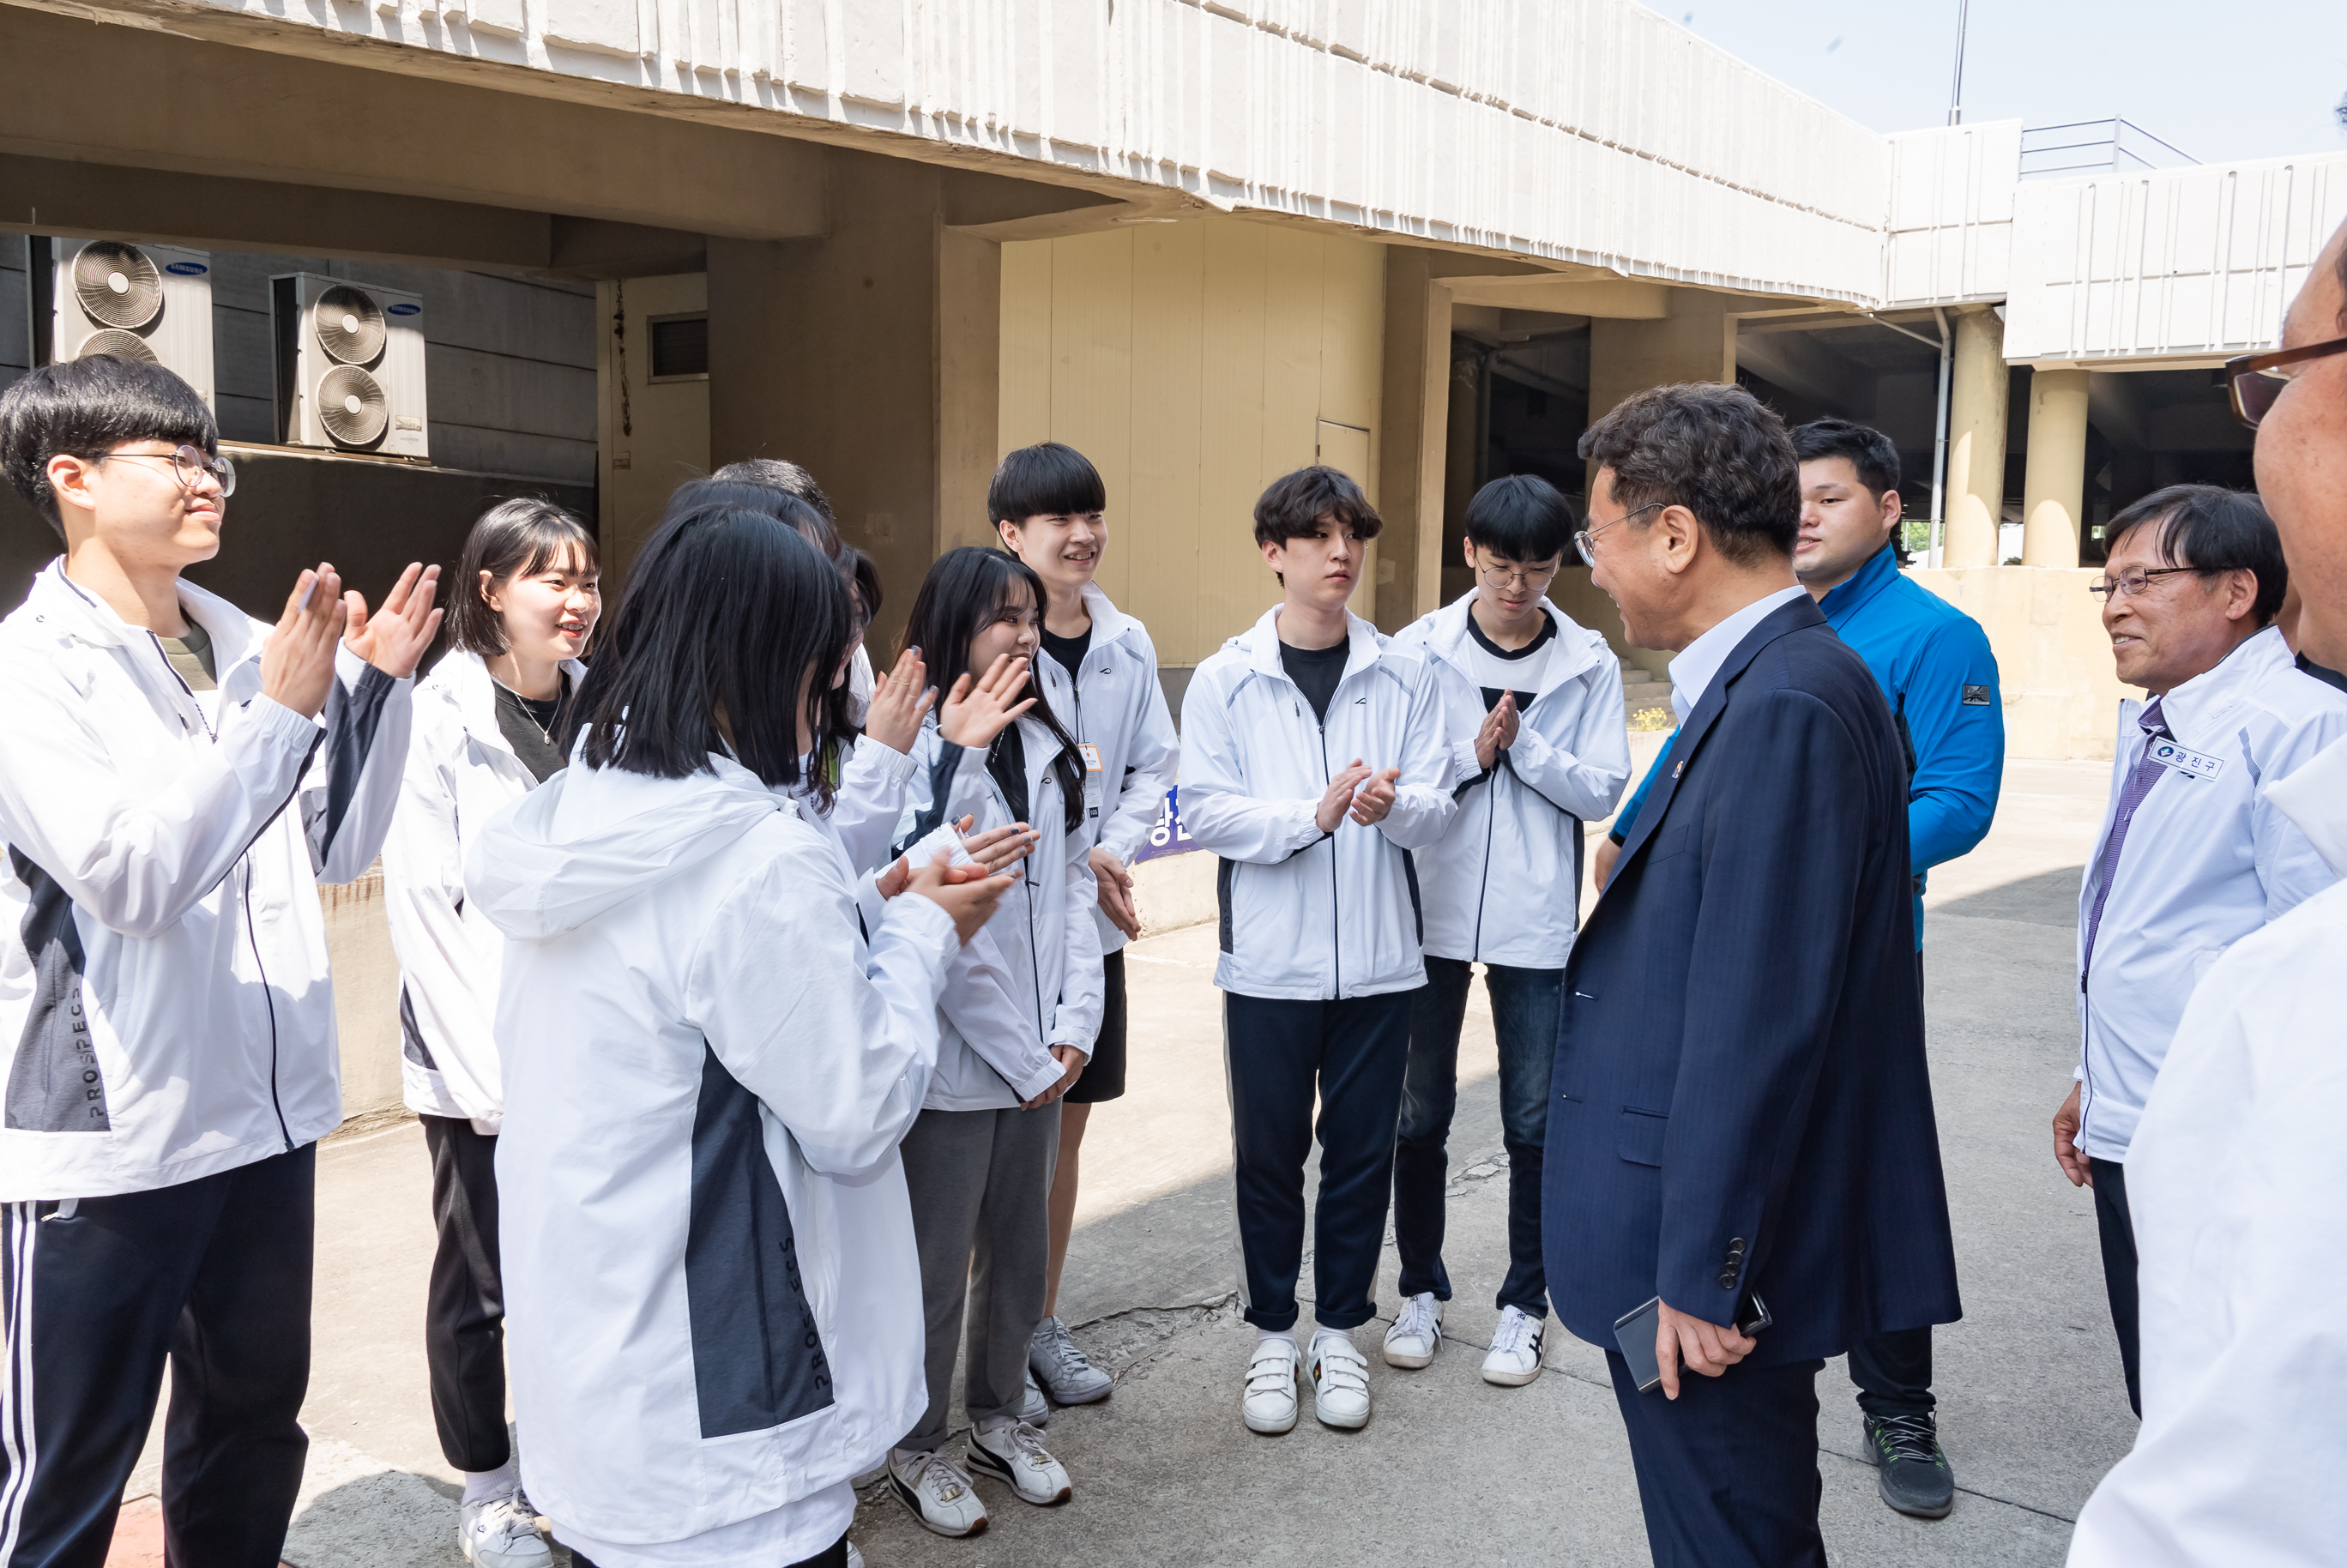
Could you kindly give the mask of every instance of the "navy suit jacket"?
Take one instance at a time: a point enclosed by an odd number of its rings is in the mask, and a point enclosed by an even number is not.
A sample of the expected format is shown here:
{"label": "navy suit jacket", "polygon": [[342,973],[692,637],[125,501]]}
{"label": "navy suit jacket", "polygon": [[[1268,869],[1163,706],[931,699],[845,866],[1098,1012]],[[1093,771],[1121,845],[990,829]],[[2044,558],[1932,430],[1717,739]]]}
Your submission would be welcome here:
{"label": "navy suit jacket", "polygon": [[1573,1334],[1613,1350],[1614,1320],[1657,1295],[1678,1310],[1726,1326],[1748,1287],[1775,1317],[1751,1360],[1768,1365],[1831,1356],[1873,1333],[1956,1320],[1961,1310],[1928,1073],[1911,915],[1905,766],[1891,713],[1870,672],[1806,597],[1773,610],[1736,648],[1681,728],[1670,773],[1657,782],[1568,961],[1548,1117],[1542,1193],[1543,1250],[1552,1300]]}

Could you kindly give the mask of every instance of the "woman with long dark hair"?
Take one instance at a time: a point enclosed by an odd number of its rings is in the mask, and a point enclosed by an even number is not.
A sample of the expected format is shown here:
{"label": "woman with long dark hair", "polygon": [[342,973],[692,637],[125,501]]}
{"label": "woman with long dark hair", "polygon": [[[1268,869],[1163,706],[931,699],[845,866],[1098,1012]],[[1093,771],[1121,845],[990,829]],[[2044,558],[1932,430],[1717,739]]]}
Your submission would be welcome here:
{"label": "woman with long dark hair", "polygon": [[850,637],[848,598],[831,565],[772,515],[717,507],[671,518],[637,557],[624,603],[578,695],[572,766],[488,823],[466,860],[467,896],[508,938],[497,1022],[507,1099],[498,1168],[515,1410],[529,1438],[523,1479],[565,1543],[605,1568],[750,1562],[843,1565],[856,1499],[849,1483],[922,1409],[918,1257],[896,1146],[915,1119],[936,1058],[936,999],[960,944],[981,928],[1010,881],[924,866],[862,937],[851,878],[833,837],[801,814],[823,702]]}
{"label": "woman with long dark hair", "polygon": [[[1023,876],[971,948],[982,960],[956,969],[940,1000],[939,1062],[904,1150],[928,1325],[928,1408],[889,1457],[895,1491],[928,1529],[950,1536],[972,1534],[987,1522],[969,1472],[1006,1481],[1022,1501],[1047,1506],[1068,1501],[1071,1485],[1028,1419],[1028,1343],[1041,1315],[1049,1242],[1047,1200],[1059,1129],[1058,1101],[1081,1072],[1099,1027],[1102,999],[1096,881],[1089,867],[1083,827],[1083,781],[1076,745],[1038,690],[1030,707],[982,750],[957,746],[929,721],[920,733],[899,842],[909,844],[968,812],[981,830],[1030,824],[1037,839]],[[1038,641],[1044,589],[1032,570],[1003,552],[969,547],[950,551],[932,566],[911,608],[905,642],[965,679],[1025,682]],[[972,1317],[963,1398],[973,1426],[966,1471],[944,1457],[950,1385],[966,1305]]]}
{"label": "woman with long dark hair", "polygon": [[466,536],[446,620],[456,646],[418,686],[399,805],[383,851],[384,897],[394,950],[400,963],[403,1101],[420,1119],[433,1163],[433,1204],[438,1237],[427,1298],[425,1347],[432,1406],[444,1456],[466,1479],[459,1513],[460,1543],[468,1560],[495,1568],[540,1568],[552,1561],[519,1484],[507,1439],[495,1157],[503,1114],[502,1069],[494,1026],[505,938],[466,897],[462,872],[469,835],[563,766],[566,713],[587,671],[579,661],[601,611],[599,559],[593,530],[555,503],[526,498],[500,502],[483,514]]}

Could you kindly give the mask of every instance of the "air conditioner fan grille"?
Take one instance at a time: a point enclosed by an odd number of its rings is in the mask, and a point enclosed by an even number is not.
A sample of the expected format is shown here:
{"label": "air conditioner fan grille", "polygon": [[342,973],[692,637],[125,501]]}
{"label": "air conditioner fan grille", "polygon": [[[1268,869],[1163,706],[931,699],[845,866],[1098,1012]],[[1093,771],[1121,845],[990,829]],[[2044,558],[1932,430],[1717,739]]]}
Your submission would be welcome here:
{"label": "air conditioner fan grille", "polygon": [[126,330],[144,329],[160,313],[163,302],[162,277],[152,261],[136,247],[117,241],[100,241],[87,243],[76,256],[72,270],[75,296],[87,318],[102,326]]}
{"label": "air conditioner fan grille", "polygon": [[320,378],[317,387],[317,408],[321,425],[337,445],[352,447],[369,446],[382,437],[388,424],[388,401],[382,384],[367,371],[346,364],[329,370]]}
{"label": "air conditioner fan grille", "polygon": [[315,334],[329,356],[341,364],[354,365],[370,364],[384,352],[386,332],[384,313],[374,299],[364,291],[339,283],[324,290],[318,298],[313,312]]}
{"label": "air conditioner fan grille", "polygon": [[106,329],[93,333],[80,343],[76,358],[84,358],[97,354],[106,354],[128,361],[159,364],[159,358],[148,340],[132,332],[117,329]]}

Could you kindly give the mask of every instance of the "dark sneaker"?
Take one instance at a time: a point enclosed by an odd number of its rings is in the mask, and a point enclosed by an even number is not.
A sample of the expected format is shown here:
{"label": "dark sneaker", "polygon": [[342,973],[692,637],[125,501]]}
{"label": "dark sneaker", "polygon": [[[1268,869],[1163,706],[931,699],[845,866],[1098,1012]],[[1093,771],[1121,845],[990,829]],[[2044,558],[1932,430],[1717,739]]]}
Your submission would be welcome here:
{"label": "dark sneaker", "polygon": [[1879,1491],[1884,1502],[1896,1511],[1913,1517],[1934,1519],[1946,1517],[1952,1508],[1953,1487],[1952,1470],[1940,1445],[1933,1416],[1927,1413],[1878,1419],[1869,1415],[1864,1421],[1867,1458],[1879,1468]]}

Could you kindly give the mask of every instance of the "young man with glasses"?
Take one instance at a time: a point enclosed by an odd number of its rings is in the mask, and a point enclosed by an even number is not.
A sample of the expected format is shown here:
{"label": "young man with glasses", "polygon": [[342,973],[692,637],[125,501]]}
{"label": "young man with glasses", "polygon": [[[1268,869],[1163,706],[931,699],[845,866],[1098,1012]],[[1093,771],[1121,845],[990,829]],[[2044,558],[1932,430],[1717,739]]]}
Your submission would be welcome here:
{"label": "young man with glasses", "polygon": [[2268,798],[2267,790],[2347,733],[2347,696],[2299,671],[2272,618],[2284,599],[2287,576],[2278,532],[2256,495],[2191,484],[2165,488],[2130,505],[2109,524],[2106,574],[2095,581],[2121,682],[2146,689],[2151,702],[2122,703],[2108,808],[2080,890],[2077,948],[2081,1047],[2075,1085],[2053,1118],[2054,1157],[2072,1184],[2092,1186],[2108,1298],[2130,1404],[2141,1414],[2136,1245],[2126,1179],[2129,1144],[2196,985],[2226,949],[2336,880],[2308,837]]}
{"label": "young man with glasses", "polygon": [[327,564],[301,573],[273,628],[182,579],[182,569],[216,555],[234,469],[219,455],[212,415],[188,384],[160,366],[99,355],[34,370],[0,395],[0,466],[65,545],[0,630],[1,941],[0,1037],[12,1041],[0,1141],[0,1201],[6,1248],[0,1500],[13,1561],[97,1563],[106,1556],[122,1490],[149,1431],[167,1358],[174,1370],[162,1491],[166,1546],[172,1562],[255,1568],[276,1564],[304,1466],[316,1143],[342,1120],[333,1001],[316,882],[350,883],[375,860],[396,803],[410,725],[410,677],[437,627],[436,569],[411,566],[375,615]]}
{"label": "young man with glasses", "polygon": [[1578,625],[1545,598],[1573,528],[1570,504],[1543,478],[1511,475],[1485,485],[1467,509],[1462,553],[1477,578],[1468,594],[1401,631],[1395,645],[1420,651],[1439,677],[1459,809],[1443,838],[1418,860],[1427,981],[1414,1006],[1394,1172],[1394,1228],[1403,1303],[1384,1341],[1384,1358],[1398,1368],[1426,1368],[1439,1352],[1451,1286],[1442,1259],[1447,1138],[1455,1108],[1457,1055],[1474,963],[1482,962],[1497,1040],[1503,1146],[1509,1157],[1509,1271],[1498,1289],[1483,1379],[1500,1387],[1526,1386],[1539,1375],[1549,1306],[1541,1247],[1540,1184],[1563,972],[1577,925],[1583,822],[1608,815],[1629,780],[1621,666],[1600,633]]}

